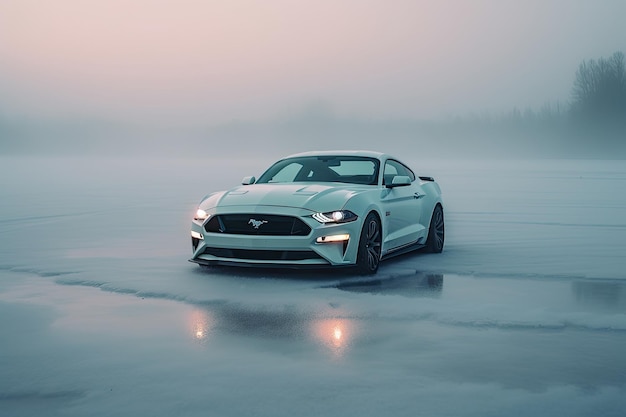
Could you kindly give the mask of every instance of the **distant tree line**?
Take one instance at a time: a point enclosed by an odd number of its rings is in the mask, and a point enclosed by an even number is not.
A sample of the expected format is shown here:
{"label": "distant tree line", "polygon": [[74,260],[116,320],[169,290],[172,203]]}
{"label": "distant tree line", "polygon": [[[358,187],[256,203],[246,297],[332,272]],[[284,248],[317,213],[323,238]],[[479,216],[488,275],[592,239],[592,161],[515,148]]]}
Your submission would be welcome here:
{"label": "distant tree line", "polygon": [[575,148],[589,150],[595,147],[595,151],[622,154],[626,153],[626,65],[624,53],[618,51],[608,58],[584,60],[576,71],[569,102],[564,104],[559,102],[546,104],[538,110],[529,108],[522,110],[516,108],[506,113],[494,116],[486,114],[457,119],[455,124],[468,130],[487,134],[491,132],[503,137],[518,138],[528,141],[535,140],[539,146],[554,144],[554,149],[569,149],[563,145],[571,145]]}
{"label": "distant tree line", "polygon": [[611,57],[595,60],[583,61],[578,68],[572,92],[572,102],[570,111],[573,116],[582,119],[587,122],[596,123],[626,124],[626,69],[623,52],[615,52]]}
{"label": "distant tree line", "polygon": [[554,123],[556,119],[562,118],[584,123],[599,124],[621,124],[626,123],[626,65],[624,53],[618,51],[608,58],[584,60],[577,69],[571,93],[571,101],[569,105],[563,105],[558,102],[554,104],[546,104],[538,111],[527,109],[523,111],[516,108],[501,117],[501,120],[516,123]]}

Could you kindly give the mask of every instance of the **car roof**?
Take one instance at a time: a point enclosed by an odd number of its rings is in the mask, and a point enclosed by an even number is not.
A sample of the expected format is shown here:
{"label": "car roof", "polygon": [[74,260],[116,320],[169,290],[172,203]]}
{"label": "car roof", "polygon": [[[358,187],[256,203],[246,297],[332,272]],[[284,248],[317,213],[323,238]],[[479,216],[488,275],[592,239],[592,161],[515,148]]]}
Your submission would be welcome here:
{"label": "car roof", "polygon": [[374,158],[383,160],[391,157],[384,153],[374,151],[364,150],[327,150],[323,151],[312,151],[299,153],[290,155],[282,159],[297,157],[320,156],[358,156]]}

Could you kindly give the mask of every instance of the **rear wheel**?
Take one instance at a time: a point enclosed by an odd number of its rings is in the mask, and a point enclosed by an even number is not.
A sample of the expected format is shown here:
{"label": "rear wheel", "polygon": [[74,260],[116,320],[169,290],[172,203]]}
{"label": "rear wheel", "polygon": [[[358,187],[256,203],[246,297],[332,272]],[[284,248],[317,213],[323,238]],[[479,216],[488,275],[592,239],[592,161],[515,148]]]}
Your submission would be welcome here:
{"label": "rear wheel", "polygon": [[442,207],[438,204],[434,209],[430,224],[429,229],[428,235],[426,243],[426,250],[431,253],[441,253],[443,249],[445,237],[445,231],[444,216]]}
{"label": "rear wheel", "polygon": [[366,218],[361,232],[357,257],[357,264],[356,266],[359,273],[364,274],[371,275],[377,272],[380,261],[382,238],[382,234],[381,225],[377,215],[371,212]]}

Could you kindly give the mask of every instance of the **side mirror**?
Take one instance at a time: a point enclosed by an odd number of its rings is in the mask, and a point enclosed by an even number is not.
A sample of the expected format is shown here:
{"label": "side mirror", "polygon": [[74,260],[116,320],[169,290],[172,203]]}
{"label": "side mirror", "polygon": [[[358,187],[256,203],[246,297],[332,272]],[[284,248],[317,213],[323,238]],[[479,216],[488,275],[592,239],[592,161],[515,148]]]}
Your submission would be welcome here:
{"label": "side mirror", "polygon": [[387,185],[387,188],[392,188],[411,185],[411,178],[407,176],[394,176],[392,182],[392,183]]}
{"label": "side mirror", "polygon": [[247,176],[242,179],[242,185],[250,185],[255,183],[256,179],[254,176]]}

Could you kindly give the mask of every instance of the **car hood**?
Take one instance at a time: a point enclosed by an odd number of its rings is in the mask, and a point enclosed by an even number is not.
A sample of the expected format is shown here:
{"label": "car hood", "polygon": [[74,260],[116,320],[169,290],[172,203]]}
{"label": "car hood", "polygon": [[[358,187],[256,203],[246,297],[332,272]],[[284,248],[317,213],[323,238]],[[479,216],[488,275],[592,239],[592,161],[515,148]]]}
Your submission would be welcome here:
{"label": "car hood", "polygon": [[278,184],[256,184],[237,187],[230,190],[211,194],[200,204],[203,209],[208,209],[216,207],[239,206],[275,206],[301,208],[321,212],[341,209],[350,198],[356,194],[372,189],[372,186],[357,185],[341,183],[333,184],[325,184],[282,183]]}

